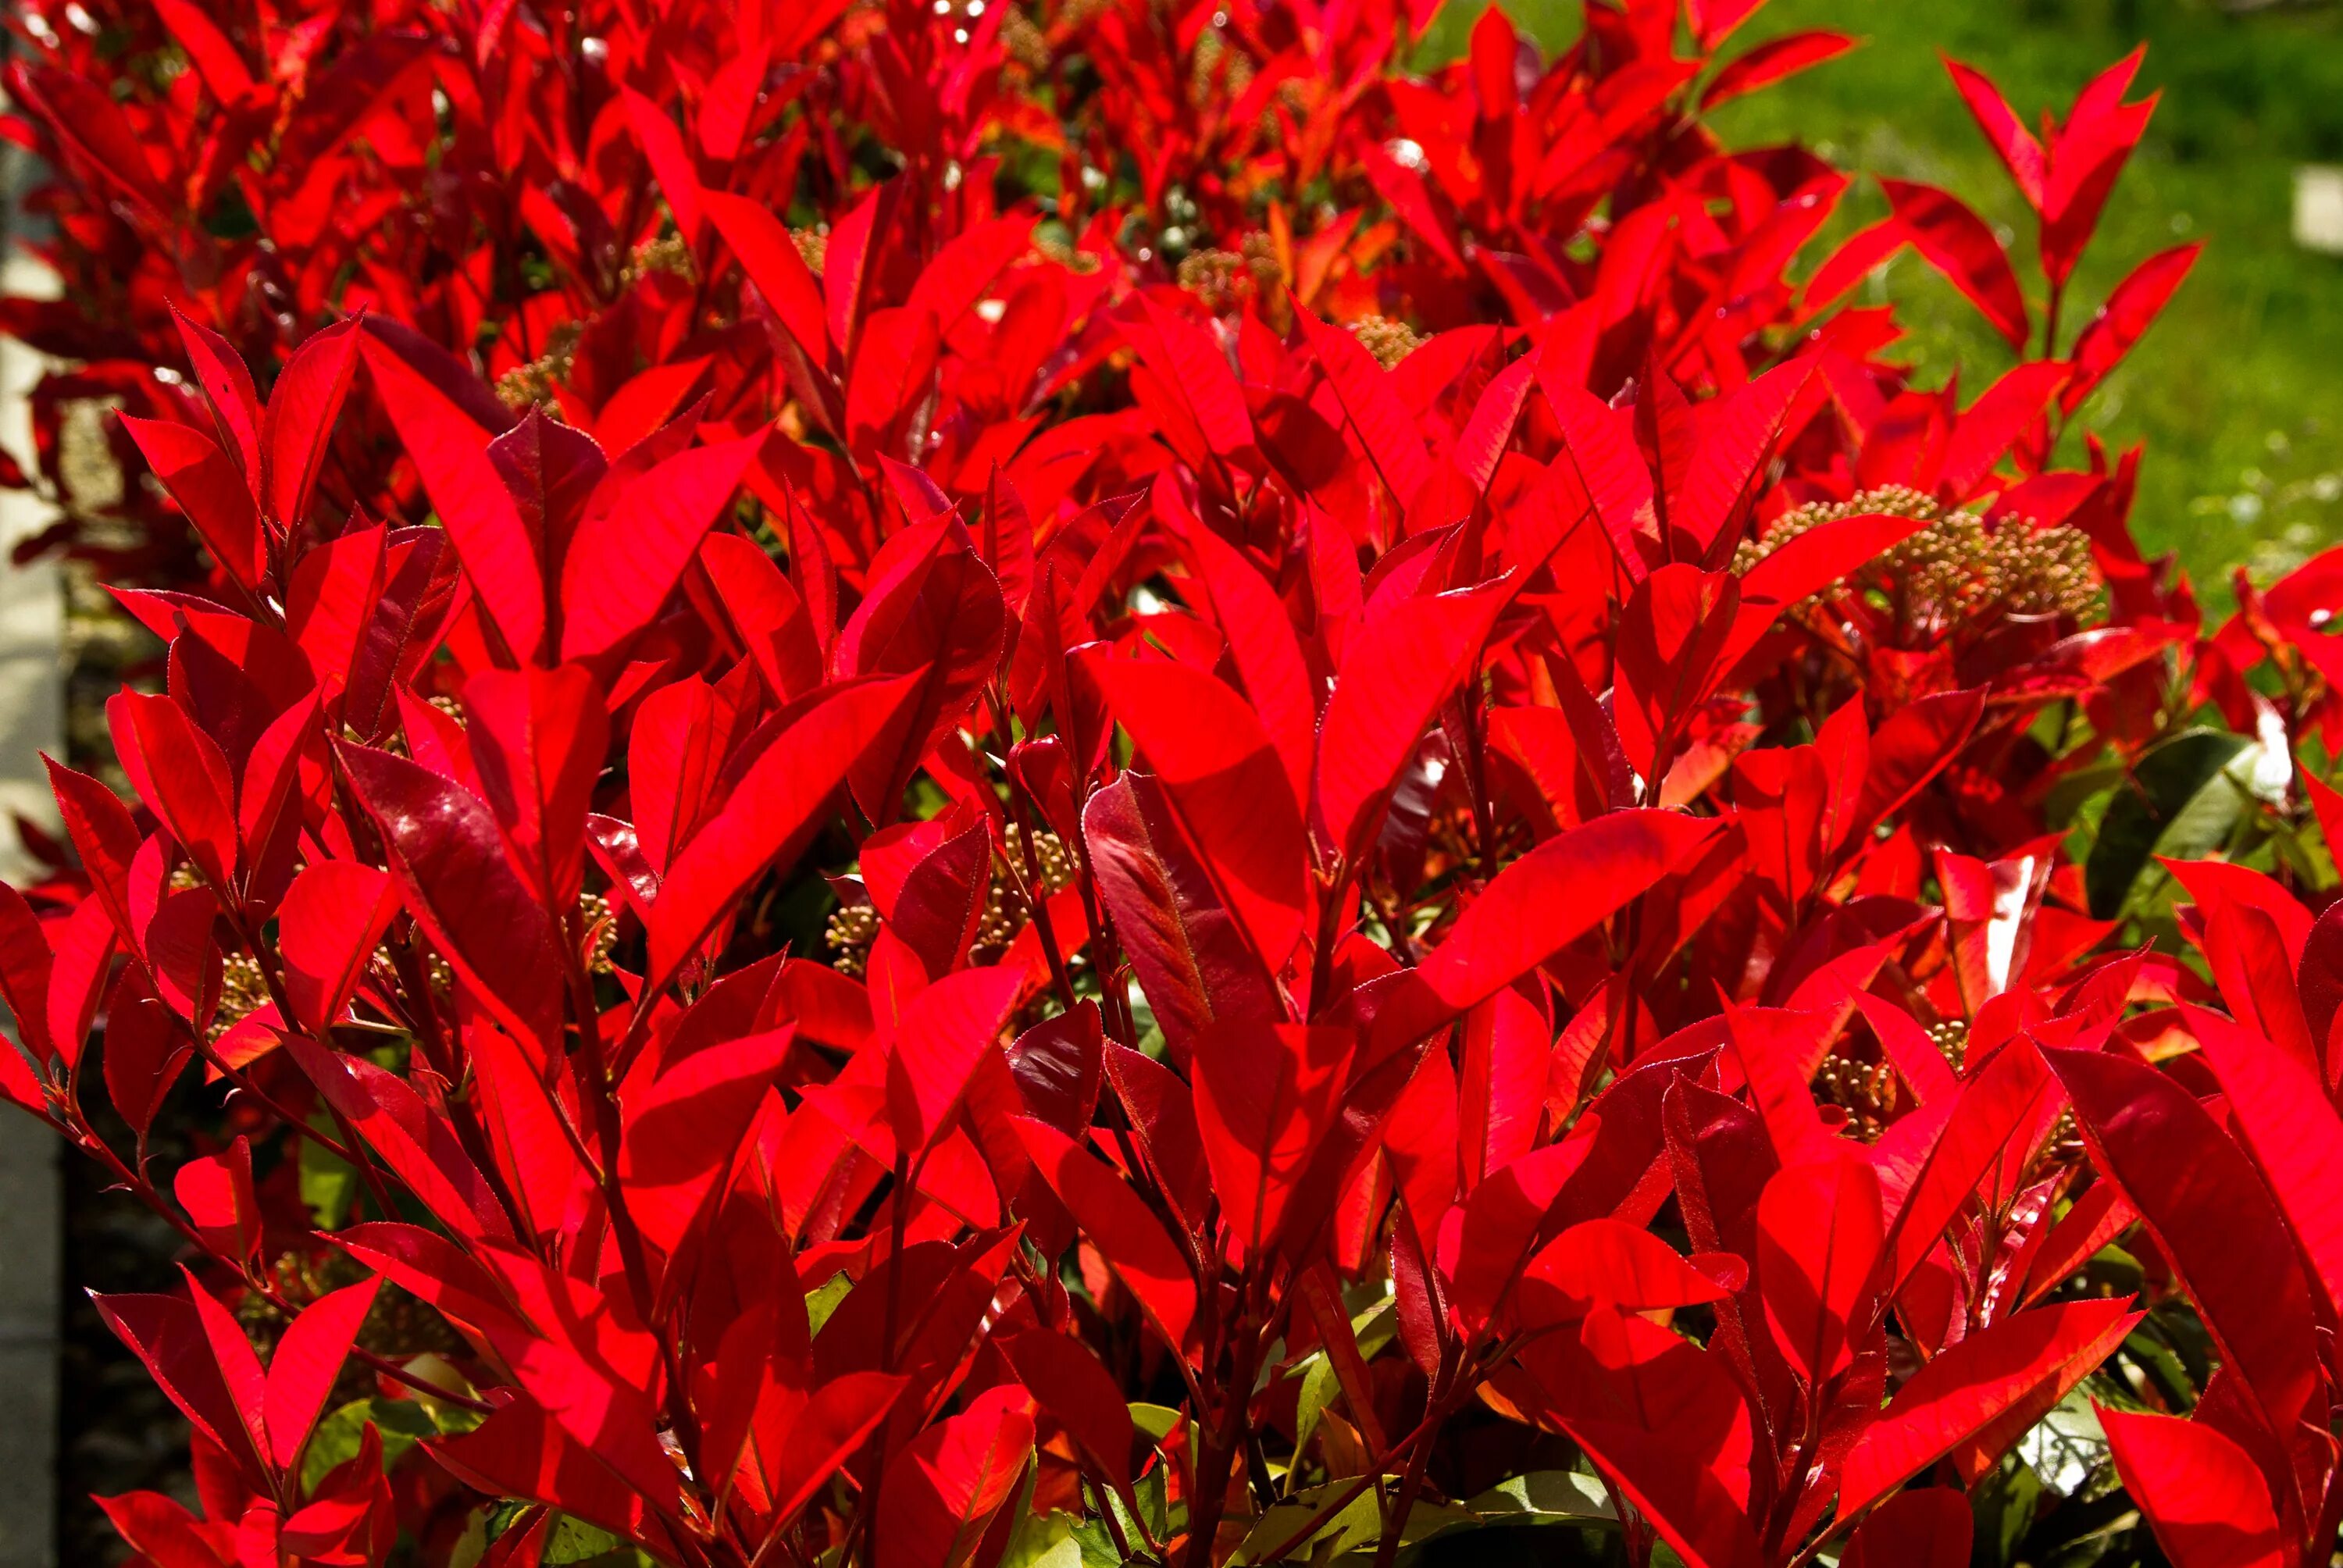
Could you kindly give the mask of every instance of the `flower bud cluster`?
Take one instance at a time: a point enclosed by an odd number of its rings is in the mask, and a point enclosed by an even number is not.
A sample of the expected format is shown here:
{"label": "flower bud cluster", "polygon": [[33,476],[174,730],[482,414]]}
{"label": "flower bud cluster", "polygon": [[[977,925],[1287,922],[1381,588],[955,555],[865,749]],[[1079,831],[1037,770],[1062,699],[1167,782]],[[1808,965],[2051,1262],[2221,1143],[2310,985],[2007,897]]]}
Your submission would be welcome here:
{"label": "flower bud cluster", "polygon": [[[2007,518],[1990,523],[1967,509],[1946,509],[1926,494],[1903,487],[1885,487],[1837,503],[1810,503],[1780,517],[1759,539],[1745,541],[1736,553],[1735,570],[1743,574],[1790,541],[1824,524],[1852,517],[1880,514],[1926,519],[1926,525],[1851,578],[1851,586],[1884,594],[1911,627],[1952,629],[2008,617],[2039,618],[2087,614],[2097,604],[2102,587],[2087,534],[2064,524],[2040,528],[2026,518]],[[1796,608],[1810,608],[1822,595]]]}
{"label": "flower bud cluster", "polygon": [[1423,339],[1405,323],[1380,316],[1370,315],[1351,322],[1348,328],[1353,336],[1385,369],[1393,368],[1423,343]]}

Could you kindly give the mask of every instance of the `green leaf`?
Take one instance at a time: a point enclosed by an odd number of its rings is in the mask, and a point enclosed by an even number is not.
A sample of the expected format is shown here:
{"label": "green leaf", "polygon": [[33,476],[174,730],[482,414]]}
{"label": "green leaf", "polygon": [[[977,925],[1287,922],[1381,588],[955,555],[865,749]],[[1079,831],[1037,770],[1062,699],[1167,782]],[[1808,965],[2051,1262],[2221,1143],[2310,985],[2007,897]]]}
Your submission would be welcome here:
{"label": "green leaf", "polygon": [[651,1562],[643,1553],[610,1533],[568,1514],[558,1514],[547,1536],[541,1562],[545,1565],[596,1563],[610,1568],[628,1568]]}
{"label": "green leaf", "polygon": [[1618,1519],[1604,1485],[1595,1476],[1569,1471],[1538,1471],[1513,1477],[1470,1501],[1470,1509],[1486,1520],[1615,1524]]}
{"label": "green leaf", "polygon": [[1297,1401],[1293,1452],[1297,1469],[1320,1421],[1322,1413],[1337,1392],[1338,1381],[1329,1360],[1322,1351],[1309,1358],[1308,1366]]}
{"label": "green leaf", "polygon": [[[999,1568],[1087,1568],[1090,1562],[1077,1531],[1079,1521],[1072,1515],[1060,1512],[1040,1514],[1023,1513],[999,1563]],[[1103,1561],[1113,1568],[1120,1568],[1120,1558],[1110,1555]]]}
{"label": "green leaf", "polygon": [[853,1282],[844,1271],[834,1274],[827,1282],[806,1295],[806,1305],[810,1333],[818,1335],[836,1308],[853,1289]]}
{"label": "green leaf", "polygon": [[1377,1352],[1395,1339],[1398,1326],[1395,1297],[1385,1295],[1354,1315],[1352,1321],[1353,1330],[1363,1360],[1372,1360]]}
{"label": "green leaf", "polygon": [[2092,916],[2109,920],[2137,908],[2163,879],[2153,864],[2154,858],[2201,859],[2224,846],[2252,803],[2238,766],[2259,749],[2250,738],[2199,728],[2172,737],[2141,756],[2127,784],[2119,788],[2109,802],[2084,872]]}
{"label": "green leaf", "polygon": [[[1101,1518],[1090,1517],[1072,1527],[1071,1535],[1078,1546],[1082,1568],[1123,1568],[1124,1559],[1113,1544],[1111,1534]],[[1047,1568],[1059,1568],[1053,1562]]]}
{"label": "green leaf", "polygon": [[1132,1402],[1128,1406],[1132,1423],[1153,1442],[1160,1443],[1180,1421],[1180,1412],[1172,1408],[1146,1402]]}
{"label": "green leaf", "polygon": [[[349,1218],[358,1188],[357,1173],[352,1166],[322,1148],[315,1139],[298,1140],[298,1193],[320,1231],[340,1230]],[[321,1111],[310,1117],[310,1126],[331,1137],[334,1131],[330,1120]]]}
{"label": "green leaf", "polygon": [[481,1508],[475,1510],[468,1515],[465,1529],[451,1550],[447,1562],[447,1568],[474,1568],[485,1555],[490,1542],[487,1532],[491,1510]]}
{"label": "green leaf", "polygon": [[301,1474],[304,1493],[313,1491],[333,1469],[356,1456],[361,1444],[365,1426],[371,1421],[381,1436],[386,1473],[418,1441],[438,1432],[428,1411],[417,1402],[364,1397],[337,1408],[319,1422],[303,1454]]}
{"label": "green leaf", "polygon": [[[1376,1486],[1363,1487],[1342,1508],[1287,1555],[1330,1560],[1374,1548],[1383,1530],[1382,1510]],[[1355,1477],[1311,1488],[1271,1508],[1256,1523],[1232,1559],[1232,1563],[1249,1564],[1268,1560],[1259,1554],[1273,1551],[1307,1525],[1321,1508],[1358,1483]],[[1449,1530],[1482,1523],[1481,1516],[1466,1509],[1420,1498],[1412,1509],[1401,1537],[1401,1545],[1412,1545]]]}

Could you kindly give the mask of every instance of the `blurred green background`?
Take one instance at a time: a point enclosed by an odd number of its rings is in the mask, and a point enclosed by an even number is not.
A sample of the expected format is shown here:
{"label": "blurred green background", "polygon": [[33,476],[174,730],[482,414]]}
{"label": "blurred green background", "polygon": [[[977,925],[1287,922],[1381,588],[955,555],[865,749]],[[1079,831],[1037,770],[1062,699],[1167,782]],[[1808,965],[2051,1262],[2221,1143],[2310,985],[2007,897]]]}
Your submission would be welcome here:
{"label": "blurred green background", "polygon": [[[1986,71],[2030,125],[2046,106],[2062,112],[2087,79],[2143,41],[2149,48],[2132,96],[2160,88],[2163,100],[2070,290],[2061,347],[2134,261],[2187,239],[2210,241],[2187,285],[2122,370],[2099,392],[2080,419],[2114,447],[2147,443],[2134,526],[2148,553],[2177,550],[2209,609],[2227,608],[2233,566],[2265,582],[2343,536],[2343,258],[2298,249],[2291,236],[2294,172],[2300,164],[2343,164],[2343,4],[2258,0],[1773,0],[1726,43],[1726,55],[1780,33],[1823,26],[1865,39],[1856,51],[1719,111],[1717,126],[1735,146],[1800,137],[1842,167],[1928,181],[1954,191],[2016,243],[2022,279],[2033,278],[2031,217],[1953,88],[1939,57],[1947,54]],[[2008,350],[1972,308],[1907,252],[1869,286],[1874,297],[1906,303],[1904,352],[1933,386],[1956,368],[1971,394],[2012,363]],[[1503,0],[1519,25],[1550,48],[1567,44],[1578,27],[1579,0]],[[1457,51],[1485,1],[1458,0],[1444,11],[1429,51]],[[1863,181],[1822,243],[1885,213],[1876,187]]]}

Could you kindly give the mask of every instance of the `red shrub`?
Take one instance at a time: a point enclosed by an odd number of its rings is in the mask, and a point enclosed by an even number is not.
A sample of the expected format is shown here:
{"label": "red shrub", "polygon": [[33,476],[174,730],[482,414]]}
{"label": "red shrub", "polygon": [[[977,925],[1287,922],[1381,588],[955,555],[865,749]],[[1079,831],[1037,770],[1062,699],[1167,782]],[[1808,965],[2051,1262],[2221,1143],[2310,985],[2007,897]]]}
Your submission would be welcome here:
{"label": "red shrub", "polygon": [[[2336,567],[2315,562],[2201,647],[2189,589],[2126,534],[2137,454],[2056,467],[2065,422],[2155,317],[2194,251],[2151,258],[2063,346],[2066,276],[2147,116],[2119,65],[2040,145],[1973,73],[1954,75],[2043,223],[2040,349],[1970,401],[1911,384],[1886,311],[1831,307],[1907,243],[2027,353],[2033,307],[1992,231],[1946,192],[1884,181],[1891,216],[1791,280],[1849,183],[1802,148],[1725,150],[1700,112],[1845,48],[1823,34],[1717,55],[1745,6],[1670,5],[1589,6],[1582,42],[1546,63],[1490,13],[1463,62],[1415,75],[1400,44],[1433,7],[1064,5],[329,5],[303,15],[168,1],[22,14],[15,129],[52,158],[62,302],[8,301],[13,331],[79,364],[44,385],[42,487],[60,490],[65,411],[114,400],[125,498],[59,527],[169,648],[166,688],[107,708],[136,805],[56,767],[73,863],[0,908],[0,987],[24,1040],[0,1083],[186,1235],[184,1283],[100,1307],[190,1421],[203,1514],[147,1493],[106,1502],[133,1549],[158,1565],[575,1561],[599,1537],[676,1564],[1021,1563],[1392,1558],[1434,1531],[1561,1515],[1704,1568],[1966,1561],[1968,1485],[2090,1377],[2120,1476],[2176,1563],[2322,1563],[2338,1517],[2330,1362],[2343,1257],[2331,1233],[2338,929],[2300,902],[2328,869],[2298,804],[2292,742],[2338,725],[2320,651]],[[228,1140],[157,1182],[146,1135],[179,1081],[224,1106]],[[2175,1336],[2218,1358],[2199,1402]],[[2129,1236],[2129,1284],[2085,1266]]]}

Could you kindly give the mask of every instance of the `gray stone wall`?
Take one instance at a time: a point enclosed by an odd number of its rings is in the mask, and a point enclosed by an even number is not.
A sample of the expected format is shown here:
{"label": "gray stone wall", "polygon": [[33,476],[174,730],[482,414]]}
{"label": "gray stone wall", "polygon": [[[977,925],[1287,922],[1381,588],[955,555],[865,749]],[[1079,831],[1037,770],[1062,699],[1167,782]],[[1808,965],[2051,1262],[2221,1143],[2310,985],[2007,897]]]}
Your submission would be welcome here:
{"label": "gray stone wall", "polygon": [[[0,1109],[0,1568],[49,1568],[56,1563],[56,1457],[61,1231],[60,1145],[53,1134],[14,1109]],[[62,653],[64,620],[61,584],[53,565],[15,568],[6,558],[15,545],[50,520],[35,498],[0,492],[0,878],[14,879],[29,870],[15,826],[18,814],[51,828],[56,822],[39,765],[42,751],[62,754]],[[0,340],[0,443],[29,470],[34,468],[25,390],[39,373],[38,359],[21,345]],[[55,288],[55,278],[28,258],[12,257],[0,271],[0,292],[19,296]],[[0,246],[14,241],[14,179],[7,180],[9,199],[0,212]]]}

